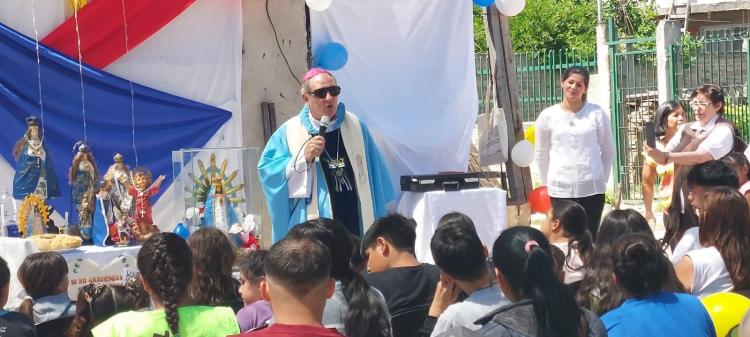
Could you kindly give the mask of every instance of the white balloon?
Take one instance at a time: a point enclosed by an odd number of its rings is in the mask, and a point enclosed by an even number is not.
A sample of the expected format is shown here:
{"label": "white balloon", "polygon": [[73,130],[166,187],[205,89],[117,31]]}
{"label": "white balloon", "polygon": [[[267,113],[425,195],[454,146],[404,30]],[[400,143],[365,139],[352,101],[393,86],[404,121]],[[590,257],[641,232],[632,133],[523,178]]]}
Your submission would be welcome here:
{"label": "white balloon", "polygon": [[524,9],[525,5],[525,0],[496,0],[495,4],[501,13],[506,16],[513,16],[517,15]]}
{"label": "white balloon", "polygon": [[530,166],[533,161],[534,155],[534,150],[533,146],[530,142],[526,140],[522,140],[514,145],[511,151],[511,157],[514,163],[519,167],[526,167]]}
{"label": "white balloon", "polygon": [[327,9],[331,4],[333,0],[306,0],[306,3],[309,8],[315,11],[323,11]]}

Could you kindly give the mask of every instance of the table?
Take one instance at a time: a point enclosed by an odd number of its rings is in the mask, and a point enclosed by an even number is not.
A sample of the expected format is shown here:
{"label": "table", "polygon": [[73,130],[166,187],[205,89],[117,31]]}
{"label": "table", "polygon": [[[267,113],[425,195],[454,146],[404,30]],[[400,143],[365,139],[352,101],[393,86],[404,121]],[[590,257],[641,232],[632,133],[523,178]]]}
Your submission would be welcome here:
{"label": "table", "polygon": [[[40,251],[37,248],[30,240],[16,238],[0,237],[0,255],[8,264],[11,276],[10,283],[10,289],[8,303],[4,306],[7,308],[15,308],[20,304],[23,299],[23,290],[16,276],[16,272],[26,256]],[[58,252],[69,262],[82,258],[89,260],[100,266],[105,265],[120,255],[130,255],[136,258],[141,246],[117,247],[82,246],[76,249]]]}
{"label": "table", "polygon": [[491,188],[481,188],[456,191],[404,192],[398,206],[398,213],[417,221],[415,251],[418,261],[434,264],[430,248],[430,241],[440,219],[444,215],[454,211],[464,213],[473,220],[479,237],[483,244],[491,251],[494,241],[507,226],[506,204],[507,192],[501,189]]}

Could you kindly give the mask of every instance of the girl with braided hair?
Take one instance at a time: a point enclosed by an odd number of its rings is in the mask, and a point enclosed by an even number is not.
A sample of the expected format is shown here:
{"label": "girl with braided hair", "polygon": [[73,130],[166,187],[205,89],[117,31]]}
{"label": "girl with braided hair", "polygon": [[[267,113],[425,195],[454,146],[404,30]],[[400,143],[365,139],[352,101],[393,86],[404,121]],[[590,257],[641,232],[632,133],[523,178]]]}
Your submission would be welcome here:
{"label": "girl with braided hair", "polygon": [[148,295],[143,293],[142,289],[136,286],[135,282],[129,282],[125,285],[118,285],[89,284],[80,288],[77,300],[76,315],[66,335],[68,337],[92,337],[91,328],[120,312],[131,310],[138,310],[148,306]]}
{"label": "girl with braided hair", "polygon": [[151,299],[152,310],[141,312],[130,311],[118,314],[100,324],[92,330],[93,336],[151,337],[158,336],[202,337],[223,336],[240,333],[233,310],[227,307],[190,306],[189,288],[193,275],[192,253],[185,240],[172,233],[156,233],[146,241],[139,252],[137,263],[144,289]]}

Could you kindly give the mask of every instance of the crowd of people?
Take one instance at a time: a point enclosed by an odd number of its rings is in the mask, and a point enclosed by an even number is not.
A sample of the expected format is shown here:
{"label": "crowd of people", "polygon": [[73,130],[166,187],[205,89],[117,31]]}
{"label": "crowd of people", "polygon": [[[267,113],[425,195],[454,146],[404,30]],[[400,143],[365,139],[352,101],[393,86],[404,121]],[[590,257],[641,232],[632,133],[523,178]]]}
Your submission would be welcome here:
{"label": "crowd of people", "polygon": [[[684,125],[685,110],[677,100],[660,105],[654,116],[656,147],[644,143],[643,191],[646,208],[645,216],[634,210],[614,210],[602,216],[606,186],[615,152],[608,117],[602,108],[585,100],[590,76],[584,68],[572,67],[562,75],[563,102],[541,112],[536,128],[536,160],[551,197],[551,206],[541,227],[512,226],[501,233],[490,248],[482,244],[473,219],[456,211],[443,215],[429,241],[434,264],[420,262],[415,255],[416,221],[385,210],[394,197],[387,173],[365,127],[336,100],[341,89],[330,72],[314,68],[304,78],[301,93],[306,104],[299,116],[280,128],[259,167],[274,226],[272,247],[249,252],[238,257],[226,234],[217,228],[200,229],[185,240],[172,233],[156,233],[142,245],[137,258],[138,275],[122,285],[83,285],[75,299],[68,297],[68,266],[63,257],[54,251],[30,254],[15,272],[0,258],[0,308],[7,303],[11,271],[15,273],[27,296],[16,312],[0,311],[0,337],[11,336],[144,336],[251,336],[390,337],[512,336],[565,337],[677,336],[716,337],[713,320],[699,299],[721,292],[750,293],[750,167],[735,125],[723,118],[724,98],[720,87],[709,85],[698,87],[689,98],[697,121]],[[655,220],[652,206],[656,196],[664,203],[666,236],[656,239],[650,223]],[[746,313],[737,335],[750,337],[750,319]],[[658,194],[653,191],[657,176],[661,184]],[[327,154],[324,166],[315,158]]]}
{"label": "crowd of people", "polygon": [[[235,261],[233,249],[222,230],[201,228],[186,241],[173,233],[158,233],[143,244],[137,259],[139,276],[122,285],[89,285],[82,287],[75,301],[68,297],[67,263],[59,253],[45,252],[30,254],[16,272],[28,297],[16,312],[0,312],[0,336],[335,336],[641,336],[654,335],[715,336],[713,321],[699,299],[717,292],[733,291],[745,294],[750,288],[750,269],[748,265],[750,214],[747,202],[735,187],[722,186],[709,189],[702,200],[696,247],[671,261],[643,215],[633,210],[615,210],[604,216],[595,241],[587,229],[584,207],[567,200],[555,200],[542,230],[518,225],[503,231],[490,248],[481,244],[472,219],[456,211],[443,216],[430,243],[435,265],[419,262],[414,254],[416,222],[395,213],[377,220],[358,242],[339,221],[321,218],[294,225],[287,236],[266,250],[247,252]],[[11,271],[0,258],[0,305],[7,301]],[[239,268],[239,281],[232,276],[232,265]],[[364,256],[365,270],[356,271]]]}

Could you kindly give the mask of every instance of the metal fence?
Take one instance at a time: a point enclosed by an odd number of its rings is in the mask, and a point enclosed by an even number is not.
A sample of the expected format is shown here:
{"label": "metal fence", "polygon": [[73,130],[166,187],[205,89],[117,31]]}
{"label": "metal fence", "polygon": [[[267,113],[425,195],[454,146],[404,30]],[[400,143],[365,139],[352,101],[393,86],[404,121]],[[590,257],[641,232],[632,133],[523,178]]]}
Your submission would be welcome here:
{"label": "metal fence", "polygon": [[562,101],[562,93],[560,87],[560,82],[563,72],[568,68],[575,65],[584,67],[592,74],[596,74],[596,53],[585,53],[575,50],[555,50],[532,53],[514,53],[514,63],[516,69],[520,100],[521,116],[523,122],[533,122],[545,108],[558,103]]}
{"label": "metal fence", "polygon": [[[523,122],[534,122],[543,109],[558,103],[562,100],[562,95],[559,82],[564,71],[568,68],[575,65],[584,67],[592,74],[596,74],[596,53],[586,53],[575,50],[552,50],[532,53],[515,53],[513,61],[516,68],[517,84],[519,89],[520,113]],[[489,84],[490,76],[489,58],[486,53],[476,54],[475,62],[477,73],[477,89],[480,100],[479,105],[479,114],[484,111],[485,104],[489,104],[491,100],[486,97],[486,89]]]}
{"label": "metal fence", "polygon": [[746,141],[750,140],[750,98],[748,84],[750,80],[750,37],[732,36],[718,39],[704,39],[692,44],[678,44],[671,47],[670,54],[670,77],[674,98],[681,100],[689,116],[688,120],[693,120],[688,103],[689,97],[693,89],[707,83],[717,84],[723,88],[725,95],[724,117],[734,122],[740,131],[742,138]]}

